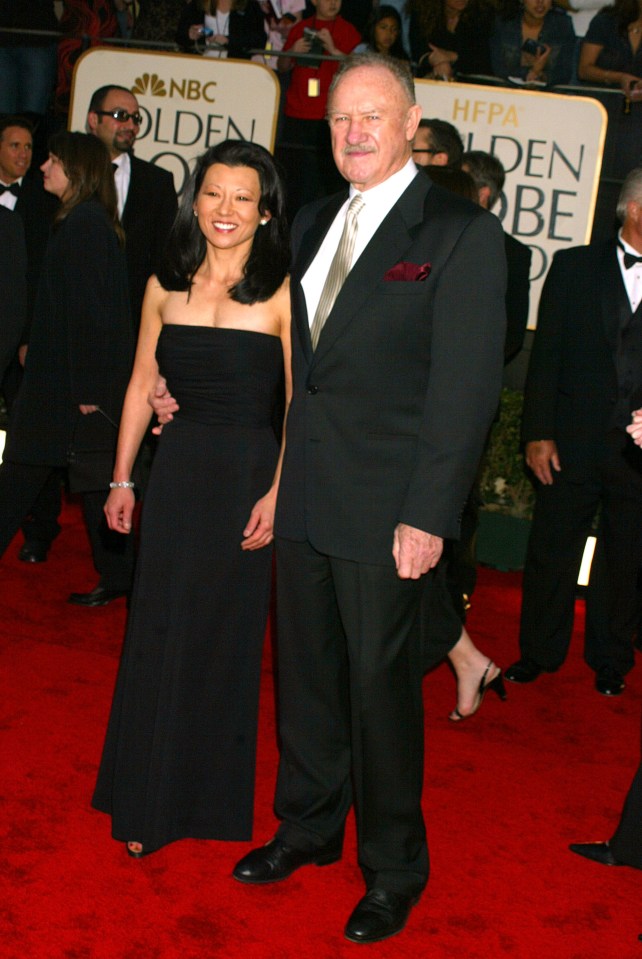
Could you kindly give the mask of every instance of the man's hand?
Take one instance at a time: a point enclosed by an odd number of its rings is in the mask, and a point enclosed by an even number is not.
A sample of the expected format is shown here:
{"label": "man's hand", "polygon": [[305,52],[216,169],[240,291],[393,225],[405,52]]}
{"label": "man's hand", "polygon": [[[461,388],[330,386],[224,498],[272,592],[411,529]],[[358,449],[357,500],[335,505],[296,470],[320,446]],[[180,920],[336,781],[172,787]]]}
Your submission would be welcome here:
{"label": "man's hand", "polygon": [[173,413],[179,410],[179,406],[168,390],[166,382],[164,378],[159,376],[157,383],[152,393],[149,394],[148,401],[157,417],[160,425],[153,428],[151,432],[158,436],[162,431],[162,427],[173,419]]}
{"label": "man's hand", "polygon": [[394,531],[393,544],[393,554],[399,578],[404,579],[417,579],[438,564],[443,548],[443,539],[437,536],[404,524],[398,524]]}
{"label": "man's hand", "polygon": [[634,442],[637,446],[642,446],[642,409],[638,409],[632,413],[632,423],[626,427],[626,431],[630,434]]}
{"label": "man's hand", "polygon": [[542,440],[526,443],[525,458],[527,464],[541,483],[545,485],[552,485],[554,480],[551,467],[557,472],[561,472],[561,467],[556,443],[552,440]]}

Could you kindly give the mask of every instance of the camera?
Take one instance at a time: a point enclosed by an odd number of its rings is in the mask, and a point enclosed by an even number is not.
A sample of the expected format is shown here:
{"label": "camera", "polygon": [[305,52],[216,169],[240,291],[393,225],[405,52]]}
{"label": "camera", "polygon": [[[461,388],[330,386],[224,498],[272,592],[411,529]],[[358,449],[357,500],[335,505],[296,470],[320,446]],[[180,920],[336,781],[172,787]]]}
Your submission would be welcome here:
{"label": "camera", "polygon": [[200,28],[199,27],[198,36],[202,38],[209,38],[214,35],[214,31],[210,28],[204,26]]}
{"label": "camera", "polygon": [[319,38],[317,31],[306,26],[303,31],[304,39],[308,41],[310,44],[309,54],[317,55],[322,54],[324,49],[322,41]]}
{"label": "camera", "polygon": [[522,51],[533,56],[537,56],[546,51],[546,46],[531,38],[527,38],[524,42],[521,48]]}

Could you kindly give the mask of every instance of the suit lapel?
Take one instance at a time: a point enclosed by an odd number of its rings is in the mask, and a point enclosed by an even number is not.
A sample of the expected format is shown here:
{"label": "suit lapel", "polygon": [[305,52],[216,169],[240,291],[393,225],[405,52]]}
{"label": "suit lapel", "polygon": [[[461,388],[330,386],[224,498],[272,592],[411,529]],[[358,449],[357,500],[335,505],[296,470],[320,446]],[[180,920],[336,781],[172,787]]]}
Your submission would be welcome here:
{"label": "suit lapel", "polygon": [[318,362],[363,307],[365,302],[382,279],[387,269],[402,258],[404,252],[412,242],[425,217],[424,203],[431,184],[428,178],[420,174],[414,179],[382,222],[348,275],[322,330],[313,362]]}

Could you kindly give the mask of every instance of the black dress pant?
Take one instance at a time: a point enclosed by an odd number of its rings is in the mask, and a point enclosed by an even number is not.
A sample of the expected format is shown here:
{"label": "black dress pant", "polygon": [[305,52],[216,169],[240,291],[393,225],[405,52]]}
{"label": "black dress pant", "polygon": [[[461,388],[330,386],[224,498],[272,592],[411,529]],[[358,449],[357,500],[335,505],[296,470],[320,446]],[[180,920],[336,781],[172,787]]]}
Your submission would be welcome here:
{"label": "black dress pant", "polygon": [[[132,535],[124,536],[108,529],[102,509],[107,495],[105,491],[83,493],[83,511],[91,546],[94,564],[100,577],[100,584],[109,590],[126,591],[131,588],[134,563],[134,545]],[[4,553],[44,488],[58,468],[54,466],[40,465],[30,465],[6,461],[0,465],[0,557]]]}
{"label": "black dress pant", "polygon": [[423,777],[423,723],[421,647],[419,617],[423,580],[399,580],[393,567],[371,566],[320,554],[309,544],[277,539],[278,682],[279,726],[281,752],[274,810],[282,821],[278,834],[290,847],[308,850],[332,844],[341,845],[347,812],[354,801],[357,825],[359,862],[366,884],[405,894],[419,893],[428,879],[428,854],[421,805]]}
{"label": "black dress pant", "polygon": [[610,667],[624,674],[632,668],[634,660],[632,637],[639,621],[641,598],[638,582],[642,556],[642,459],[625,432],[615,430],[608,434],[607,451],[602,461],[582,476],[568,475],[562,462],[562,472],[554,474],[554,483],[538,489],[524,572],[520,636],[521,656],[532,660],[545,670],[554,671],[564,662],[572,634],[577,578],[586,539],[590,534],[597,509],[601,508],[598,535],[600,554],[592,570],[586,601],[585,661],[593,670]]}

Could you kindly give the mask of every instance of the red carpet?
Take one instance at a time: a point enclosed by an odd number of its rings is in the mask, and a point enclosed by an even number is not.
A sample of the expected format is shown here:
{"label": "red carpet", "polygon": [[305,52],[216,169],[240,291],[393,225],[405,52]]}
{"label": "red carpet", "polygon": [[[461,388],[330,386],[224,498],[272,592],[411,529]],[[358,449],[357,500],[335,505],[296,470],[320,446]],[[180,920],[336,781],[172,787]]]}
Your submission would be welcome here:
{"label": "red carpet", "polygon": [[[526,688],[510,685],[508,703],[489,697],[476,719],[456,727],[445,720],[454,698],[454,681],[444,665],[425,682],[427,740],[425,809],[432,857],[431,882],[402,935],[375,946],[352,945],[342,938],[343,924],[362,892],[350,827],[343,862],[326,868],[307,867],[279,886],[248,889],[229,878],[231,867],[250,846],[186,840],[141,861],[132,861],[110,837],[110,820],[88,806],[109,707],[125,615],[124,601],[92,611],[66,605],[67,593],[95,585],[77,507],[65,510],[63,529],[45,566],[27,566],[16,561],[16,541],[0,566],[4,611],[0,632],[0,780],[1,784],[0,955],[5,959],[208,959],[250,957],[265,959],[332,959],[359,954],[402,959],[593,959],[642,959],[641,874],[633,869],[600,867],[575,857],[566,848],[569,841],[608,838],[638,760],[642,678],[639,665],[629,677],[626,694],[612,701],[595,694],[577,633],[566,667]],[[505,666],[516,658],[520,576],[482,570],[469,625],[480,646]],[[267,841],[275,827],[271,804],[276,762],[270,660],[265,654],[258,773],[255,840]]]}

